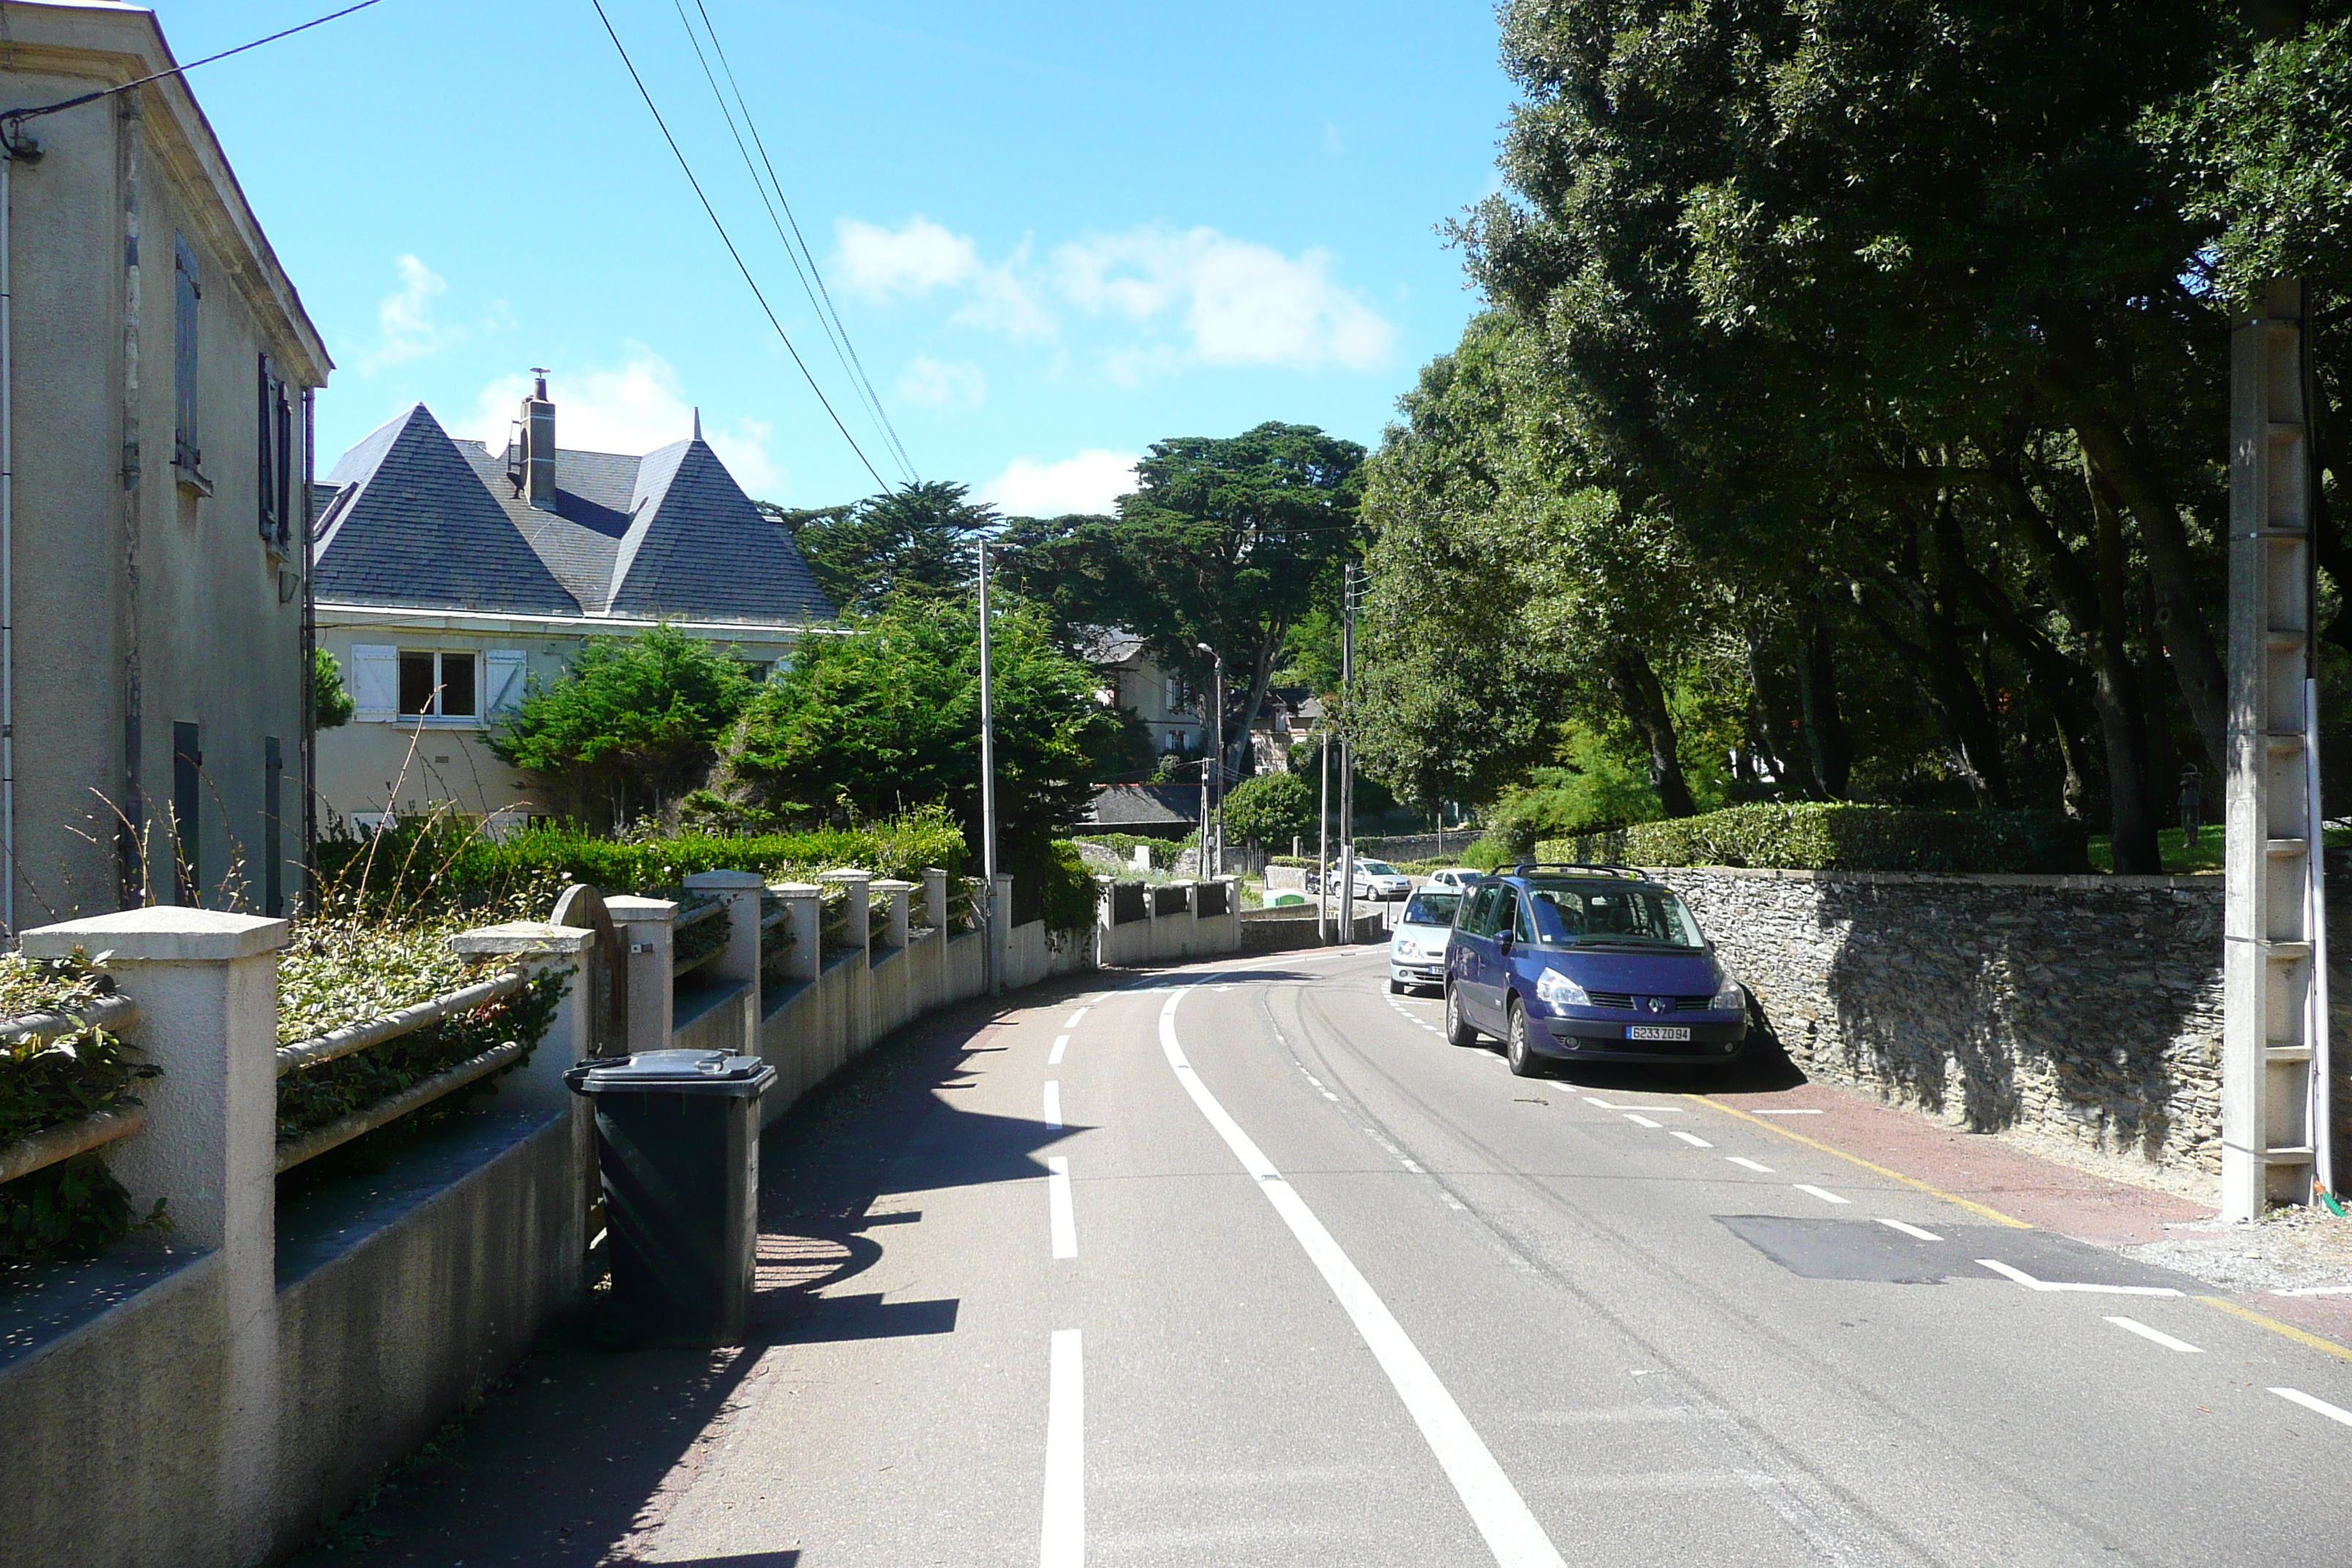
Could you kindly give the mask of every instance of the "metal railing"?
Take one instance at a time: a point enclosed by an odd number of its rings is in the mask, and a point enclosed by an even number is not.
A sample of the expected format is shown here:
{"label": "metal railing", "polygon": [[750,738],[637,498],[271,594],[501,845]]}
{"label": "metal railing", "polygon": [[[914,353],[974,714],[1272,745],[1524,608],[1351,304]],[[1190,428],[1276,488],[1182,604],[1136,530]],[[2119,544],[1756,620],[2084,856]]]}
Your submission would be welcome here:
{"label": "metal railing", "polygon": [[[523,971],[516,969],[389,1015],[277,1048],[278,1074],[321,1064],[399,1039],[450,1017],[467,1014],[523,991],[530,982]],[[520,1058],[529,1047],[509,1039],[347,1116],[278,1143],[276,1158],[276,1171],[280,1174],[462,1089]]]}
{"label": "metal railing", "polygon": [[[53,1125],[0,1147],[0,1184],[9,1182],[138,1132],[146,1121],[143,1107],[129,1105]],[[109,995],[73,1011],[45,1011],[0,1021],[0,1037],[50,1041],[95,1028],[119,1034],[138,1019],[137,1006],[127,997]]]}

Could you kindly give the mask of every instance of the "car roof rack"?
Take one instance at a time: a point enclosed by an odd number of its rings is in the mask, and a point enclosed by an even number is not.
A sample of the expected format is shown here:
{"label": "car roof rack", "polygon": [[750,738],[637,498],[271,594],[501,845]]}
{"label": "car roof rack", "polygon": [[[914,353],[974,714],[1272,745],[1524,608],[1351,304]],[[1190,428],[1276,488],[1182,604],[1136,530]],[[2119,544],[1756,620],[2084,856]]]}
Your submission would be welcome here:
{"label": "car roof rack", "polygon": [[1548,862],[1528,861],[1519,863],[1512,868],[1511,875],[1524,875],[1540,871],[1564,870],[1597,874],[1635,880],[1650,880],[1643,873],[1634,868],[1613,864],[1574,862]]}

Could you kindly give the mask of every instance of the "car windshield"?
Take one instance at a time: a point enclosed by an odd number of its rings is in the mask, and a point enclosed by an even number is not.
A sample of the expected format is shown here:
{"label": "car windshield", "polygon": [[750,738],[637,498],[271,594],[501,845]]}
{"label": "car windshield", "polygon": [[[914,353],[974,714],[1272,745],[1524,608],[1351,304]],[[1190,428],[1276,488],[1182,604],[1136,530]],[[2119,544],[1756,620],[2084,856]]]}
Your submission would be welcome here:
{"label": "car windshield", "polygon": [[1625,946],[1692,950],[1704,946],[1696,923],[1677,896],[1667,889],[1628,883],[1541,879],[1528,883],[1539,940],[1549,944]]}
{"label": "car windshield", "polygon": [[1380,876],[1390,876],[1398,875],[1393,867],[1385,862],[1378,860],[1366,860],[1360,863],[1360,869],[1369,874]]}
{"label": "car windshield", "polygon": [[1452,925],[1462,899],[1460,893],[1432,890],[1423,890],[1413,895],[1404,910],[1401,923],[1444,927]]}

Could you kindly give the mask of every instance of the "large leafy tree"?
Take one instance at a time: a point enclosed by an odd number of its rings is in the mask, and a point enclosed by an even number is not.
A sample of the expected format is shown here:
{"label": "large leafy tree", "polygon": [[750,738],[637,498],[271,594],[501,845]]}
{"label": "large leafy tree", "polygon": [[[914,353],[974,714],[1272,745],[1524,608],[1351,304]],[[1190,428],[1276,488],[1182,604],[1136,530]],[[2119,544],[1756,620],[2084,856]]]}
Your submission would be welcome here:
{"label": "large leafy tree", "polygon": [[730,651],[663,625],[629,638],[591,637],[566,671],[551,683],[533,677],[516,713],[489,736],[494,753],[533,776],[534,793],[566,815],[605,829],[646,814],[669,818],[681,797],[699,784],[716,757],[718,743],[751,699],[755,685]]}
{"label": "large leafy tree", "polygon": [[968,595],[976,576],[976,545],[1000,524],[992,507],[971,500],[965,485],[929,479],[846,505],[794,510],[762,502],[762,509],[788,527],[820,586],[845,613],[871,613],[901,596],[938,598]]}
{"label": "large leafy tree", "polygon": [[1198,649],[1203,643],[1223,657],[1227,679],[1226,771],[1237,774],[1249,753],[1248,730],[1259,716],[1295,626],[1338,597],[1341,564],[1355,552],[1362,447],[1311,426],[1268,423],[1232,438],[1184,437],[1155,443],[1137,468],[1138,489],[1119,499],[1115,515],[1014,521],[1006,530],[1004,575],[1023,595],[1047,606],[1060,626],[1122,626],[1144,637],[1152,658],[1201,690],[1209,690],[1214,661]]}
{"label": "large leafy tree", "polygon": [[[900,599],[879,615],[849,618],[836,633],[810,637],[751,701],[731,738],[714,786],[740,804],[783,818],[881,817],[944,801],[974,845],[981,841],[978,621],[967,604],[919,596]],[[1118,717],[1099,704],[1094,672],[1056,647],[1035,612],[1013,608],[994,615],[992,645],[1000,840],[1009,862],[1044,856],[1048,840],[1077,821],[1091,795],[1090,780],[1119,756],[1127,737]]]}

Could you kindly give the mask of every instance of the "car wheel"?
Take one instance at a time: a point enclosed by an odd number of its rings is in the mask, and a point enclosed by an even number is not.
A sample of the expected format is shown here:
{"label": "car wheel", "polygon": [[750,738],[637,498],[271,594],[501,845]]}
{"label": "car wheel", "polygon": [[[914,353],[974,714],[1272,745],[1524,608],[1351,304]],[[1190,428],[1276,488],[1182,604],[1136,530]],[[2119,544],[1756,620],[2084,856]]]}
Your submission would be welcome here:
{"label": "car wheel", "polygon": [[1388,988],[1391,994],[1402,994],[1408,989],[1402,982],[1391,976],[1388,983]]}
{"label": "car wheel", "polygon": [[1475,1045],[1479,1037],[1478,1032],[1463,1020],[1456,990],[1449,981],[1444,989],[1444,1004],[1445,1009],[1444,1032],[1447,1042],[1458,1047]]}
{"label": "car wheel", "polygon": [[1540,1076],[1543,1070],[1541,1058],[1533,1052],[1529,1040],[1529,1024],[1524,1005],[1515,997],[1509,1006],[1506,1050],[1507,1061],[1513,1075],[1524,1078]]}

